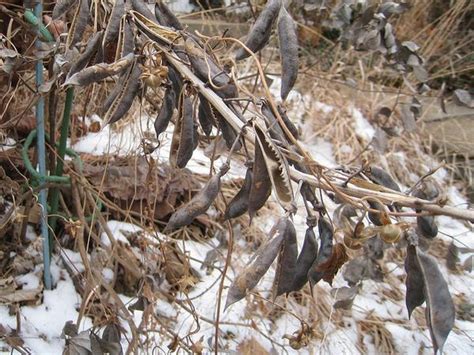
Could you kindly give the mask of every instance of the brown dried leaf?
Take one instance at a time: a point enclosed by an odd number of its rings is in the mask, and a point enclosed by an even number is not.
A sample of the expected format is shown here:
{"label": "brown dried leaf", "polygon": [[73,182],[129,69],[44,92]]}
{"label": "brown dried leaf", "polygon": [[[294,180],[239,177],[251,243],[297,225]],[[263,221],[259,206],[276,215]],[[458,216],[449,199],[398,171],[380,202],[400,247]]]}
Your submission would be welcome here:
{"label": "brown dried leaf", "polygon": [[266,243],[262,244],[246,267],[236,278],[229,288],[225,308],[226,309],[232,304],[242,299],[246,296],[247,292],[252,290],[258,283],[263,276],[267,271],[277,256],[284,241],[285,232],[287,234],[288,223],[292,223],[286,218],[280,218],[276,225],[272,229],[270,233],[270,238]]}
{"label": "brown dried leaf", "polygon": [[342,266],[348,259],[345,247],[342,243],[336,243],[333,247],[331,256],[326,261],[321,263],[317,266],[316,271],[322,273],[322,279],[330,284],[332,284],[333,279],[335,275]]}

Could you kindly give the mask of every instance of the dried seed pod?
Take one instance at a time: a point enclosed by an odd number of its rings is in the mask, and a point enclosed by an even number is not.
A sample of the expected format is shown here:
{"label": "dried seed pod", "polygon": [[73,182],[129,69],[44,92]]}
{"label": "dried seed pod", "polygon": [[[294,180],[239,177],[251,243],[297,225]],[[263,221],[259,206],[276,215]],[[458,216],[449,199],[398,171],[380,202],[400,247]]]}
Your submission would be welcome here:
{"label": "dried seed pod", "polygon": [[391,221],[385,206],[377,200],[368,198],[367,201],[371,209],[374,209],[380,211],[380,213],[372,212],[369,211],[368,214],[369,219],[374,225],[381,226],[392,223],[391,222]]}
{"label": "dried seed pod", "polygon": [[[271,29],[278,15],[281,5],[281,0],[268,0],[267,3],[250,30],[245,43],[248,48],[255,53],[259,51],[267,44],[271,34]],[[250,54],[241,47],[236,54],[236,61],[247,58]]]}
{"label": "dried seed pod", "polygon": [[206,212],[207,210],[216,198],[220,190],[221,182],[221,178],[227,171],[229,167],[223,166],[218,173],[211,177],[201,191],[197,194],[186,204],[173,213],[165,229],[165,232],[171,231],[191,224],[196,217]]}
{"label": "dried seed pod", "polygon": [[311,289],[324,277],[324,273],[318,269],[322,264],[326,262],[331,258],[333,247],[333,229],[330,223],[324,218],[319,218],[318,228],[321,242],[318,254],[316,258],[308,272],[308,278],[310,283]]}
{"label": "dried seed pod", "polygon": [[133,32],[132,27],[127,17],[122,17],[120,27],[121,29],[119,34],[118,43],[116,54],[116,59],[124,57],[135,52],[135,36]]}
{"label": "dried seed pod", "polygon": [[196,76],[203,81],[210,84],[212,82],[211,89],[222,98],[233,98],[238,96],[238,91],[230,76],[222,69],[215,62],[194,40],[188,38],[185,43],[185,50]]}
{"label": "dried seed pod", "polygon": [[64,14],[75,5],[78,1],[79,0],[59,0],[55,2],[55,5],[52,12],[52,19],[55,20],[57,19]]}
{"label": "dried seed pod", "polygon": [[155,15],[157,20],[160,25],[171,27],[176,29],[177,30],[183,30],[184,28],[178,19],[168,7],[167,5],[160,0],[157,0],[155,6]]}
{"label": "dried seed pod", "polygon": [[318,245],[316,239],[314,231],[314,225],[309,225],[306,231],[303,246],[296,263],[296,268],[292,287],[292,291],[298,291],[307,283],[308,279],[308,272],[310,268],[316,259],[318,254]]}
{"label": "dried seed pod", "polygon": [[283,5],[281,6],[278,19],[278,33],[280,48],[280,52],[282,71],[281,97],[284,102],[295,83],[298,75],[298,42],[295,25],[293,20]]}
{"label": "dried seed pod", "polygon": [[112,9],[111,13],[108,20],[103,42],[103,48],[106,44],[111,43],[116,40],[119,35],[119,31],[121,24],[121,20],[125,10],[125,4],[124,0],[115,0]]}
{"label": "dried seed pod", "polygon": [[90,16],[89,5],[89,0],[81,0],[75,12],[68,35],[66,42],[66,47],[69,48],[74,45],[81,40],[86,28]]}
{"label": "dried seed pod", "polygon": [[382,240],[387,243],[397,243],[400,238],[403,232],[402,228],[399,225],[395,224],[388,224],[382,226],[379,232],[379,235]]}
{"label": "dried seed pod", "polygon": [[375,183],[396,191],[400,191],[400,189],[398,185],[390,175],[386,172],[378,167],[373,166],[369,168],[368,174],[369,178]]}
{"label": "dried seed pod", "polygon": [[84,51],[73,63],[67,75],[66,81],[73,75],[86,67],[93,59],[94,54],[97,52],[101,43],[104,32],[100,31],[95,33],[92,37],[88,42],[86,47]]}
{"label": "dried seed pod", "polygon": [[192,156],[194,144],[194,125],[192,101],[190,97],[182,96],[180,109],[178,113],[178,117],[176,121],[171,144],[170,155],[170,159],[171,165],[180,168],[184,168]]}
{"label": "dried seed pod", "polygon": [[[218,124],[218,126],[226,143],[227,148],[230,150],[238,136],[237,134],[232,127],[225,119],[220,113],[213,109],[212,109]],[[240,142],[238,142],[235,148],[236,152],[237,151],[239,150],[241,146]]]}
{"label": "dried seed pod", "polygon": [[198,147],[199,143],[199,136],[198,127],[199,125],[195,122],[193,122],[193,152]]}
{"label": "dried seed pod", "polygon": [[136,61],[121,78],[122,84],[120,84],[120,90],[109,108],[104,115],[104,119],[108,124],[112,124],[122,118],[127,113],[139,91],[140,85],[140,77],[142,72],[137,61]]}
{"label": "dried seed pod", "polygon": [[[287,128],[296,140],[297,139],[299,138],[299,132],[297,128],[288,116],[286,111],[283,106],[280,103],[277,107],[279,113]],[[291,142],[290,138],[289,141]]]}
{"label": "dried seed pod", "polygon": [[136,11],[148,19],[149,20],[158,23],[155,16],[150,10],[143,0],[131,0],[132,9]]}
{"label": "dried seed pod", "polygon": [[165,131],[172,117],[174,112],[174,108],[176,107],[176,99],[174,90],[171,88],[167,88],[165,92],[160,110],[155,120],[154,125],[155,131],[157,137]]}
{"label": "dried seed pod", "polygon": [[234,303],[242,299],[246,296],[247,292],[252,290],[258,283],[267,271],[277,256],[281,248],[288,225],[289,220],[286,218],[280,218],[276,225],[272,229],[270,233],[270,237],[268,241],[261,245],[246,267],[235,279],[230,286],[229,289],[226,301],[225,309]]}
{"label": "dried seed pod", "polygon": [[437,264],[436,259],[426,254],[420,250],[417,250],[416,254],[424,282],[424,291],[427,305],[425,314],[427,323],[430,331],[435,354],[442,352],[444,344],[450,332],[454,325],[455,317],[455,309],[453,301],[449,292],[448,286]]}
{"label": "dried seed pod", "polygon": [[265,122],[268,129],[271,137],[282,144],[287,144],[288,141],[277,119],[268,103],[266,99],[262,99],[262,105],[261,109],[262,115],[266,118]]}
{"label": "dried seed pod", "polygon": [[171,83],[173,89],[175,93],[175,97],[179,97],[181,93],[183,85],[183,82],[181,77],[171,65],[167,65],[168,73],[168,78]]}
{"label": "dried seed pod", "polygon": [[130,67],[135,60],[134,54],[130,54],[125,57],[114,63],[109,64],[105,63],[100,63],[86,68],[76,73],[70,77],[64,82],[63,86],[72,85],[85,86],[102,80],[113,75],[119,74],[125,70],[125,69]]}
{"label": "dried seed pod", "polygon": [[417,232],[422,236],[431,239],[436,237],[438,233],[438,228],[434,216],[419,216],[416,218],[417,224]]}
{"label": "dried seed pod", "polygon": [[415,246],[408,245],[407,252],[404,265],[406,274],[406,305],[408,312],[409,319],[412,313],[415,308],[422,305],[425,301],[424,284],[423,277],[420,266],[417,259],[417,251]]}
{"label": "dried seed pod", "polygon": [[250,219],[251,221],[255,214],[263,206],[269,197],[271,193],[271,183],[268,172],[263,155],[262,150],[257,142],[257,138],[256,137],[255,148],[255,154],[253,168],[253,175],[251,187],[249,197],[248,208]]}
{"label": "dried seed pod", "polygon": [[284,241],[278,256],[277,267],[275,274],[275,277],[273,285],[273,299],[285,293],[291,292],[295,274],[297,258],[298,254],[297,245],[296,232],[293,224],[287,217],[285,224],[286,226],[284,234]]}
{"label": "dried seed pod", "polygon": [[440,196],[441,193],[441,189],[438,183],[432,178],[427,178],[413,191],[413,195],[416,197],[427,200],[432,201],[436,199]]}
{"label": "dried seed pod", "polygon": [[244,182],[241,188],[238,192],[229,203],[226,209],[224,217],[225,220],[233,218],[237,218],[247,212],[249,204],[249,195],[251,190],[253,175],[252,167],[250,166],[247,170]]}
{"label": "dried seed pod", "polygon": [[212,109],[209,103],[202,94],[199,94],[199,102],[200,100],[198,111],[198,119],[201,127],[204,133],[208,136],[211,134],[213,128],[216,124],[214,114]]}
{"label": "dried seed pod", "polygon": [[288,166],[286,160],[279,150],[268,136],[258,124],[254,121],[254,129],[257,143],[258,143],[262,151],[267,170],[278,201],[287,211],[293,208],[293,193],[288,170]]}

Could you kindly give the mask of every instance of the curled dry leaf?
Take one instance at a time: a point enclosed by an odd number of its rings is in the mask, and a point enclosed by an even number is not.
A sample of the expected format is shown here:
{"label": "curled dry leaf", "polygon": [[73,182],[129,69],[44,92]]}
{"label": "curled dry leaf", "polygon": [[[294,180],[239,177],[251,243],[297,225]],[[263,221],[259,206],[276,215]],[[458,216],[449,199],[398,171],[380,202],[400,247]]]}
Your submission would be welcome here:
{"label": "curled dry leaf", "polygon": [[171,88],[167,88],[165,92],[160,110],[155,120],[154,125],[155,132],[157,137],[165,131],[173,115],[176,104],[176,100],[175,91]]}
{"label": "curled dry leaf", "polygon": [[[104,63],[100,63],[86,68],[81,70],[68,78],[63,85],[65,86],[70,85],[86,86],[122,72],[132,64],[135,60],[134,54],[130,54],[125,57],[115,62],[110,64]],[[133,66],[137,68],[137,65]]]}
{"label": "curled dry leaf", "polygon": [[277,256],[284,241],[284,237],[288,230],[290,221],[286,218],[280,218],[276,225],[272,229],[270,233],[270,239],[260,246],[248,265],[246,267],[236,278],[229,287],[225,308],[226,309],[232,304],[242,299],[246,296],[247,292],[252,290],[258,283],[267,271]]}
{"label": "curled dry leaf", "polygon": [[120,79],[121,83],[117,84],[120,88],[118,92],[104,116],[104,120],[109,124],[115,123],[127,113],[139,91],[140,85],[140,77],[142,72],[140,68],[139,64],[136,60],[124,75]]}
{"label": "curled dry leaf", "polygon": [[249,202],[249,195],[251,190],[253,175],[252,167],[250,166],[247,170],[244,182],[241,188],[238,192],[232,199],[229,203],[226,209],[224,217],[225,219],[229,219],[236,218],[244,214],[248,210]]}
{"label": "curled dry leaf", "polygon": [[216,198],[220,190],[221,182],[221,177],[227,172],[228,168],[227,166],[223,166],[218,173],[211,178],[198,194],[197,194],[186,204],[173,213],[165,229],[165,232],[174,230],[191,224],[196,217],[207,211],[207,210]]}
{"label": "curled dry leaf", "polygon": [[184,168],[189,160],[191,159],[193,153],[194,141],[194,125],[192,101],[190,97],[186,97],[182,94],[180,109],[175,124],[175,128],[173,134],[170,151],[170,161],[172,166],[180,168]]}
{"label": "curled dry leaf", "polygon": [[295,273],[292,288],[293,291],[298,291],[307,283],[308,279],[308,272],[317,257],[318,253],[318,246],[315,235],[314,230],[314,226],[311,225],[307,228],[303,245],[302,249],[297,259]]}
{"label": "curled dry leaf", "polygon": [[440,271],[436,261],[433,257],[426,254],[420,250],[416,250],[416,254],[424,282],[424,292],[427,303],[426,312],[426,319],[429,327],[435,354],[439,351],[441,354],[445,342],[454,324],[455,318],[455,308],[447,284]]}
{"label": "curled dry leaf", "polygon": [[116,40],[119,35],[119,31],[121,24],[121,20],[124,13],[125,8],[125,4],[124,0],[115,0],[112,9],[111,13],[108,20],[103,42],[103,48],[107,44],[112,42]]}
{"label": "curled dry leaf", "polygon": [[330,259],[333,252],[333,229],[330,223],[324,218],[319,218],[318,228],[321,242],[318,254],[311,267],[308,272],[308,278],[312,289],[325,275],[325,272],[319,270],[320,265],[324,264]]}
{"label": "curled dry leaf", "polygon": [[53,9],[52,16],[53,20],[57,19],[64,14],[70,9],[77,3],[77,0],[59,0],[58,2],[57,0]]}
{"label": "curled dry leaf", "polygon": [[296,232],[293,223],[287,218],[284,236],[284,241],[278,256],[277,266],[273,286],[273,299],[285,293],[291,293],[295,274],[297,258],[298,254],[297,245]]}
{"label": "curled dry leaf", "polygon": [[[268,0],[267,3],[250,30],[246,40],[245,44],[251,51],[255,53],[259,51],[267,44],[271,34],[271,29],[278,15],[281,5],[281,0]],[[236,54],[236,61],[247,58],[250,54],[241,47]]]}
{"label": "curled dry leaf", "polygon": [[155,6],[155,15],[157,20],[160,25],[174,28],[177,30],[183,30],[184,28],[178,19],[163,1],[159,0],[157,0]]}
{"label": "curled dry leaf", "polygon": [[254,121],[254,129],[257,142],[261,149],[271,183],[274,189],[278,201],[285,210],[290,210],[293,206],[293,193],[288,170],[288,166],[286,160],[274,143],[259,125]]}
{"label": "curled dry leaf", "polygon": [[333,246],[331,256],[326,261],[322,263],[317,266],[316,271],[322,273],[322,279],[330,284],[332,284],[333,279],[335,275],[342,266],[348,259],[345,247],[342,243],[338,243]]}
{"label": "curled dry leaf", "polygon": [[280,53],[282,72],[281,97],[284,101],[293,87],[296,81],[298,73],[298,41],[294,22],[284,6],[280,7],[278,22],[278,33],[280,49]]}
{"label": "curled dry leaf", "polygon": [[358,287],[354,286],[350,287],[344,286],[344,287],[332,289],[331,291],[331,295],[335,298],[335,302],[333,306],[336,309],[342,308],[343,309],[350,309],[353,303],[353,301],[358,292]]}
{"label": "curled dry leaf", "polygon": [[253,168],[253,175],[249,197],[248,206],[249,215],[251,221],[258,209],[262,208],[265,203],[269,197],[271,193],[271,183],[268,172],[267,167],[265,163],[263,154],[259,144],[257,142],[257,138],[256,136],[255,149],[255,154]]}

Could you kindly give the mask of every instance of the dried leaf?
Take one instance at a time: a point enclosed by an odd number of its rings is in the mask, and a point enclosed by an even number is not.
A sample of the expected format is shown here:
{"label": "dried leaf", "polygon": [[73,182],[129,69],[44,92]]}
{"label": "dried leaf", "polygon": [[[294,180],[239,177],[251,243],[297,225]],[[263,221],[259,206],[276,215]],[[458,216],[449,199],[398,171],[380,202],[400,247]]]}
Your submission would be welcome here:
{"label": "dried leaf", "polygon": [[295,25],[293,20],[283,5],[281,6],[278,21],[278,33],[280,48],[280,54],[282,70],[281,97],[284,102],[295,83],[298,75],[298,42]]}
{"label": "dried leaf", "polygon": [[[281,0],[268,0],[264,8],[257,18],[249,33],[245,42],[246,47],[255,53],[259,51],[267,44],[271,34],[271,29],[279,13],[281,5]],[[247,58],[250,54],[241,47],[236,54],[236,61]]]}
{"label": "dried leaf", "polygon": [[335,275],[342,266],[348,259],[345,247],[342,243],[338,243],[333,246],[331,257],[325,261],[321,263],[317,266],[316,271],[323,273],[322,279],[330,284],[332,284],[333,279]]}
{"label": "dried leaf", "polygon": [[456,89],[453,94],[454,102],[459,105],[463,105],[470,108],[474,108],[474,101],[469,91],[460,89]]}
{"label": "dried leaf", "polygon": [[298,291],[307,283],[308,279],[308,272],[317,257],[318,253],[318,246],[315,235],[314,230],[314,226],[309,226],[306,231],[303,246],[296,263],[296,266],[292,288],[292,291]]}
{"label": "dried leaf", "polygon": [[190,97],[186,97],[182,94],[180,109],[176,121],[171,144],[170,155],[170,159],[171,165],[180,168],[184,168],[192,156],[193,152],[194,130],[194,125],[192,101]]}
{"label": "dried leaf", "polygon": [[165,92],[160,110],[155,120],[154,125],[155,132],[157,137],[165,131],[173,115],[175,106],[176,106],[176,102],[175,91],[171,88],[167,88]]}
{"label": "dried leaf", "polygon": [[286,218],[280,218],[276,225],[271,230],[269,240],[260,246],[250,262],[246,267],[236,278],[229,288],[225,308],[226,309],[232,304],[242,299],[246,296],[247,292],[252,290],[258,283],[267,271],[277,256],[284,241],[284,237],[288,230],[290,221]]}
{"label": "dried leaf", "polygon": [[448,248],[446,256],[446,264],[449,270],[452,271],[457,271],[457,266],[460,261],[459,256],[459,248],[453,243],[455,242],[451,242]]}
{"label": "dried leaf", "polygon": [[205,213],[216,198],[220,190],[221,178],[227,171],[228,167],[224,166],[221,170],[210,179],[198,194],[197,194],[186,204],[178,209],[171,217],[164,231],[171,231],[191,224],[195,218],[201,214]]}
{"label": "dried leaf", "polygon": [[353,301],[358,292],[358,287],[354,286],[350,287],[344,286],[344,287],[332,289],[331,294],[335,299],[336,301],[333,306],[336,309],[350,309],[353,303]]}
{"label": "dried leaf", "polygon": [[290,210],[293,206],[293,193],[288,170],[288,165],[283,155],[273,142],[259,125],[254,121],[254,129],[257,142],[261,149],[270,179],[278,201],[285,210]]}
{"label": "dried leaf", "polygon": [[251,221],[258,209],[262,208],[269,197],[271,193],[271,186],[272,186],[263,154],[259,144],[257,142],[257,138],[256,137],[255,148],[255,154],[253,168],[253,175],[249,198],[248,207],[249,215]]}
{"label": "dried leaf", "polygon": [[426,254],[420,250],[417,250],[416,254],[424,282],[424,292],[427,302],[426,313],[427,323],[429,327],[435,354],[439,351],[441,354],[445,342],[454,324],[455,318],[455,308],[447,284],[440,271],[436,261],[433,257]]}
{"label": "dried leaf", "polygon": [[88,355],[92,354],[92,349],[90,337],[90,331],[84,331],[71,338],[66,340],[66,346],[63,353],[65,355]]}
{"label": "dried leaf", "polygon": [[229,203],[226,209],[224,217],[226,219],[236,218],[244,214],[248,210],[249,202],[249,196],[251,189],[253,177],[252,167],[250,166],[247,170],[244,182],[241,188],[238,192]]}
{"label": "dried leaf", "polygon": [[286,222],[286,229],[284,235],[284,241],[278,256],[277,267],[275,274],[275,277],[273,285],[273,299],[285,293],[291,292],[295,274],[297,258],[298,254],[297,245],[296,232],[293,223],[288,219]]}
{"label": "dried leaf", "polygon": [[309,271],[308,272],[308,278],[310,282],[311,290],[323,277],[325,273],[318,270],[319,266],[327,262],[331,258],[333,247],[333,229],[330,223],[324,218],[319,218],[318,229],[321,242],[318,254]]}
{"label": "dried leaf", "polygon": [[107,111],[104,116],[104,120],[109,124],[115,123],[127,113],[131,106],[136,95],[138,94],[140,86],[140,77],[142,72],[137,61],[136,61],[121,78],[120,90]]}
{"label": "dried leaf", "polygon": [[186,290],[198,281],[197,271],[192,268],[189,262],[189,258],[182,252],[176,242],[165,242],[161,244],[161,249],[164,261],[163,265],[166,279],[172,287],[181,290]]}

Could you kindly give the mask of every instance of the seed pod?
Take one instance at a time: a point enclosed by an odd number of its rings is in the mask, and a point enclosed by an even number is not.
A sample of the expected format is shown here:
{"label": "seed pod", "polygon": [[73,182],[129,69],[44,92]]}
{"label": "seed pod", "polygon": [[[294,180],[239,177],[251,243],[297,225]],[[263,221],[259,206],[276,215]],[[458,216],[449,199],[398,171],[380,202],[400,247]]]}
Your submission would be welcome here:
{"label": "seed pod", "polygon": [[128,72],[124,74],[121,78],[120,90],[109,108],[104,115],[104,119],[108,124],[112,124],[120,119],[127,113],[131,106],[135,97],[138,93],[140,86],[140,82],[141,70],[139,65],[137,61],[129,68]]}
{"label": "seed pod", "polygon": [[69,48],[74,45],[81,40],[84,33],[90,16],[89,5],[88,0],[81,0],[75,12],[68,35],[66,42],[66,47]]}
{"label": "seed pod", "polygon": [[156,20],[155,16],[150,10],[143,0],[131,0],[132,9],[136,11],[145,17],[149,20],[154,22],[158,24],[157,20]]}
{"label": "seed pod", "polygon": [[116,40],[119,35],[119,28],[120,30],[122,16],[124,15],[125,5],[124,0],[115,0],[112,9],[111,13],[108,20],[107,26],[105,32],[103,43],[104,48],[106,44],[111,43]]}
{"label": "seed pod", "polygon": [[220,190],[221,182],[221,177],[228,171],[228,167],[224,166],[221,170],[208,181],[201,191],[197,194],[186,204],[173,213],[164,231],[168,232],[191,224],[196,217],[206,212],[217,196]]}
{"label": "seed pod", "polygon": [[266,119],[265,122],[268,129],[271,137],[282,144],[287,144],[286,136],[283,131],[277,119],[267,101],[264,98],[262,101],[262,106],[261,110],[263,115]]}
{"label": "seed pod", "polygon": [[157,0],[155,6],[155,15],[157,20],[160,25],[174,28],[177,30],[183,30],[184,28],[178,19],[168,7],[166,4],[164,4],[161,0]]}
{"label": "seed pod", "polygon": [[287,217],[285,224],[286,226],[284,234],[284,241],[278,256],[277,266],[273,286],[273,299],[285,293],[291,292],[294,278],[298,253],[297,246],[296,232],[293,224]]}
{"label": "seed pod", "polygon": [[367,201],[371,209],[374,209],[380,211],[380,213],[372,212],[369,211],[368,214],[369,219],[374,225],[381,226],[391,223],[390,218],[386,210],[386,207],[381,203],[377,200],[371,199],[367,199]]}
{"label": "seed pod", "polygon": [[396,191],[400,191],[400,189],[398,185],[390,175],[386,172],[378,167],[372,166],[369,170],[368,175],[370,179],[371,180],[375,183]]}
{"label": "seed pod", "polygon": [[423,276],[418,262],[416,253],[417,251],[415,246],[409,245],[407,248],[407,252],[404,265],[407,277],[406,278],[406,305],[408,312],[409,319],[413,311],[416,307],[420,306],[424,303],[425,299],[424,288]]}
{"label": "seed pod", "polygon": [[262,151],[267,170],[278,201],[287,211],[293,208],[293,193],[288,170],[288,166],[286,160],[273,142],[258,124],[254,122],[254,128],[256,139],[256,143],[258,143]]}
{"label": "seed pod", "polygon": [[199,139],[198,124],[195,122],[193,122],[193,152],[198,147],[199,143]]}
{"label": "seed pod", "polygon": [[278,25],[278,33],[280,48],[280,54],[282,70],[281,97],[284,102],[295,83],[298,75],[298,42],[295,25],[293,20],[283,5],[281,7],[279,12]]}
{"label": "seed pod", "polygon": [[176,99],[174,90],[171,88],[167,88],[165,92],[160,110],[155,120],[154,125],[155,131],[157,137],[165,131],[173,115],[176,104]]}
{"label": "seed pod", "polygon": [[438,233],[438,229],[434,216],[418,216],[416,220],[417,220],[417,232],[422,236],[431,239],[436,237]]}
{"label": "seed pod", "polygon": [[193,152],[194,130],[194,125],[192,101],[189,97],[184,97],[181,101],[181,105],[175,125],[171,144],[170,155],[170,159],[171,165],[180,168],[184,168],[192,156]]}
{"label": "seed pod", "polygon": [[55,4],[52,14],[52,19],[55,20],[57,19],[64,14],[75,5],[78,1],[79,0],[57,0]]}
{"label": "seed pod", "polygon": [[221,68],[215,62],[203,49],[198,46],[194,40],[188,38],[185,43],[185,50],[196,76],[204,82],[209,83],[212,81],[211,89],[222,98],[233,98],[238,96],[237,88],[228,74]]}
{"label": "seed pod", "polygon": [[259,247],[259,248],[246,267],[235,279],[230,286],[229,289],[226,301],[225,309],[234,303],[242,299],[246,296],[247,292],[252,290],[258,283],[267,271],[277,256],[284,240],[284,236],[287,230],[288,225],[286,224],[289,222],[287,218],[281,218],[272,229],[270,233],[270,239]]}
{"label": "seed pod", "polygon": [[183,85],[183,82],[180,76],[176,71],[171,65],[168,65],[167,70],[168,68],[168,78],[171,83],[173,89],[175,93],[175,97],[179,97],[181,93]]}
{"label": "seed pod", "polygon": [[256,137],[255,148],[255,155],[253,169],[253,175],[251,187],[249,197],[248,208],[250,219],[251,221],[255,214],[263,206],[269,197],[271,193],[271,183],[263,155],[262,150],[257,142],[257,138]]}
{"label": "seed pod", "polygon": [[303,246],[297,260],[294,278],[292,287],[292,291],[298,291],[307,283],[308,279],[308,272],[312,265],[316,259],[318,254],[318,245],[317,243],[313,225],[309,225],[306,231]]}
{"label": "seed pod", "polygon": [[83,53],[75,60],[70,69],[67,75],[66,81],[73,75],[86,67],[92,60],[94,55],[97,51],[100,45],[104,32],[100,31],[95,33],[92,37],[88,42],[86,47]]}
{"label": "seed pod", "polygon": [[[125,57],[114,63],[109,64],[105,63],[100,63],[86,68],[76,73],[67,79],[63,85],[63,86],[72,85],[85,86],[102,80],[106,78],[120,73],[131,66],[135,59],[134,54],[130,54]],[[134,65],[137,67],[139,65]]]}
{"label": "seed pod", "polygon": [[204,133],[208,136],[211,134],[213,126],[217,125],[216,124],[214,114],[210,105],[208,101],[204,97],[203,95],[199,94],[199,102],[200,100],[198,111],[198,119],[202,129]]}
{"label": "seed pod", "polygon": [[229,203],[225,212],[224,218],[225,220],[238,217],[244,214],[248,210],[249,202],[249,196],[252,184],[253,174],[252,167],[248,167],[245,178],[244,182],[241,188],[238,192]]}
{"label": "seed pod", "polygon": [[318,270],[321,265],[329,260],[332,254],[333,244],[333,229],[330,223],[324,218],[319,218],[318,228],[321,242],[318,254],[316,258],[308,272],[308,278],[310,283],[311,289],[324,277],[324,272]]}
{"label": "seed pod", "polygon": [[[238,136],[237,134],[232,127],[225,119],[220,113],[213,109],[212,109],[218,124],[218,126],[226,143],[227,148],[230,150]],[[241,146],[240,142],[238,142],[235,148],[238,152]]]}
{"label": "seed pod", "polygon": [[116,59],[124,57],[135,52],[135,36],[132,30],[132,27],[127,17],[122,17],[121,24],[121,30],[119,34],[118,44],[116,54]]}
{"label": "seed pod", "polygon": [[[278,15],[281,4],[281,0],[268,0],[267,3],[250,30],[245,43],[248,48],[255,53],[259,51],[267,44],[271,34],[271,29]],[[236,60],[238,61],[247,58],[250,54],[241,47],[236,54]]]}
{"label": "seed pod", "polygon": [[[287,128],[296,140],[297,139],[299,138],[299,132],[297,128],[294,124],[289,118],[286,112],[286,111],[280,103],[277,107],[279,113]],[[289,141],[291,142],[290,138]]]}

